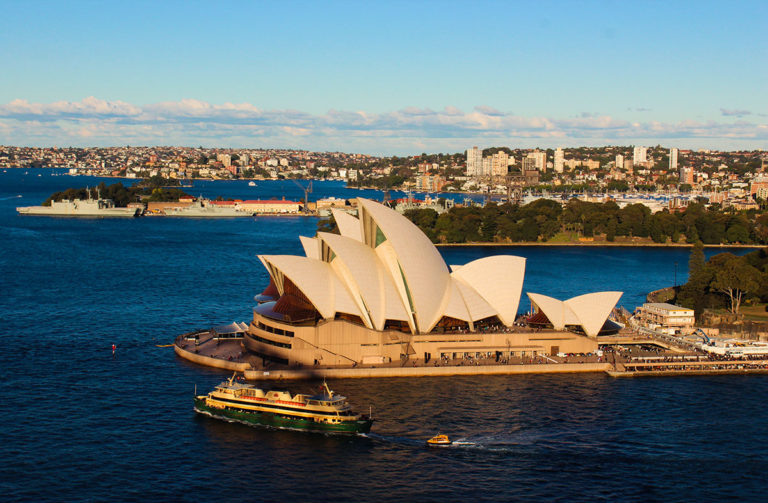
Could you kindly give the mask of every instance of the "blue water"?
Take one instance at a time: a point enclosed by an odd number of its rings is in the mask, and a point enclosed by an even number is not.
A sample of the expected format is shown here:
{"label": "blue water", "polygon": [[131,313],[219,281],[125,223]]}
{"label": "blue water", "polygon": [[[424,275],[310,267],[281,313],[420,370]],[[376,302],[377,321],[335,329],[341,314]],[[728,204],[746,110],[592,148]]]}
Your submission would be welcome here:
{"label": "blue water", "polygon": [[[289,499],[339,501],[417,500],[710,501],[727,499],[762,500],[768,485],[768,434],[765,426],[768,379],[761,376],[613,380],[603,375],[434,378],[329,381],[362,410],[372,406],[377,421],[369,438],[348,438],[258,429],[195,416],[190,405],[194,389],[207,390],[226,375],[176,359],[171,349],[154,347],[189,329],[249,318],[253,295],[263,288],[267,278],[256,253],[302,253],[297,235],[313,235],[317,219],[304,217],[209,220],[162,219],[92,220],[17,216],[14,207],[39,203],[55,190],[98,182],[93,179],[0,172],[0,332],[2,336],[0,402],[0,491],[3,501],[88,500],[280,501]],[[483,247],[441,250],[449,263],[460,264],[491,253],[514,253],[528,258],[524,290],[564,298],[595,290],[623,290],[622,304],[631,309],[642,301],[647,291],[672,284],[677,261],[679,282],[684,281],[688,250],[671,249]],[[194,190],[210,196],[297,198],[299,189],[289,182],[260,182],[255,189],[242,182],[197,182]],[[468,444],[439,450],[425,449],[422,441],[440,430]],[[315,194],[351,197],[358,193],[333,182],[315,183]],[[316,382],[289,383],[293,391],[308,391]],[[109,347],[119,346],[114,359]]]}

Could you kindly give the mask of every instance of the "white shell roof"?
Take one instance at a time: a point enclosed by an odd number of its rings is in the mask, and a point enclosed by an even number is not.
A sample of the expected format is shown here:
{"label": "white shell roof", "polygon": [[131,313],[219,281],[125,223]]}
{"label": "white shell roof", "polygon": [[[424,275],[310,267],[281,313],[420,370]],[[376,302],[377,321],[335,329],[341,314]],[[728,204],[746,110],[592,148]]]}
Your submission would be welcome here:
{"label": "white shell roof", "polygon": [[[414,316],[420,332],[429,332],[443,315],[442,308],[444,300],[449,293],[450,279],[449,271],[436,247],[419,228],[402,215],[378,203],[360,198],[358,202],[360,210],[360,219],[370,217],[385,237],[396,253],[398,264],[411,295]],[[375,236],[369,237],[364,234],[365,243],[373,248],[376,248]],[[405,298],[404,305],[410,305]]]}
{"label": "white shell roof", "polygon": [[605,292],[596,292],[574,297],[566,301],[571,309],[578,319],[586,334],[592,337],[596,337],[600,330],[623,293],[622,292],[609,291]]}
{"label": "white shell roof", "polygon": [[566,325],[580,324],[575,315],[565,301],[563,301],[543,295],[534,293],[527,293],[530,300],[533,305],[543,312],[552,324],[555,330],[563,330]]}
{"label": "white shell roof", "polygon": [[355,240],[361,242],[363,241],[361,224],[359,219],[340,209],[333,208],[331,211],[339,229],[341,235]]}
{"label": "white shell roof", "polygon": [[305,252],[305,255],[309,258],[320,259],[320,250],[319,241],[315,238],[311,238],[303,236],[299,236],[302,245]]}
{"label": "white shell roof", "polygon": [[[259,258],[275,278],[272,268],[291,280],[306,296],[324,318],[333,318],[337,312],[347,313],[362,316],[350,294],[343,283],[333,271],[328,263],[316,259],[289,255],[260,255]],[[284,285],[275,277],[280,292],[284,293]]]}
{"label": "white shell roof", "polygon": [[596,292],[579,296],[563,301],[539,294],[528,293],[529,298],[534,306],[545,314],[556,330],[563,330],[566,325],[580,325],[588,336],[596,337],[621,296],[623,292]]}
{"label": "white shell roof", "polygon": [[[324,318],[333,318],[337,312],[358,315],[369,328],[382,331],[387,319],[407,321],[413,333],[428,333],[445,316],[471,322],[495,315],[506,325],[511,326],[515,320],[523,285],[526,258],[502,255],[479,259],[462,266],[453,266],[451,274],[437,249],[420,229],[399,213],[373,201],[359,198],[359,219],[339,209],[332,210],[341,234],[319,233],[316,238],[300,237],[306,256],[271,255],[259,256],[282,294],[284,290],[284,278],[289,278],[313,304]],[[570,324],[580,324],[588,335],[596,335],[622,292],[598,292],[563,301],[536,294],[529,294],[532,303],[542,310],[557,328],[561,329]]]}
{"label": "white shell roof", "polygon": [[343,236],[327,233],[318,233],[319,239],[327,245],[335,254],[332,265],[338,261],[344,265],[342,275],[360,310],[365,314],[364,319],[368,319],[371,324],[369,328],[383,330],[386,319],[391,319],[407,321],[408,315],[391,277],[386,269],[373,250],[359,241]]}
{"label": "white shell roof", "polygon": [[471,321],[475,321],[489,317],[497,314],[497,311],[487,302],[470,286],[458,279],[452,278],[455,286],[459,291],[469,313]]}
{"label": "white shell roof", "polygon": [[520,298],[522,291],[526,258],[508,255],[497,255],[479,259],[466,264],[461,267],[454,268],[453,277],[457,278],[473,288],[496,312],[500,320],[507,326],[511,326],[516,319]]}

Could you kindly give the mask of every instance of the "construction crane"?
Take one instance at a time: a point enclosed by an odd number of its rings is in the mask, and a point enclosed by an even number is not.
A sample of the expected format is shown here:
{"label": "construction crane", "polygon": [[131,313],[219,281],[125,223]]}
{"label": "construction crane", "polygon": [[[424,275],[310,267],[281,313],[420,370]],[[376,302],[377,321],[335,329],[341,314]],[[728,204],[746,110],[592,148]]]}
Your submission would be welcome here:
{"label": "construction crane", "polygon": [[300,189],[304,191],[304,200],[303,211],[308,214],[308,194],[313,191],[312,185],[312,181],[310,180],[308,185],[309,186],[305,187],[300,183],[297,180],[293,179],[293,183],[297,185]]}

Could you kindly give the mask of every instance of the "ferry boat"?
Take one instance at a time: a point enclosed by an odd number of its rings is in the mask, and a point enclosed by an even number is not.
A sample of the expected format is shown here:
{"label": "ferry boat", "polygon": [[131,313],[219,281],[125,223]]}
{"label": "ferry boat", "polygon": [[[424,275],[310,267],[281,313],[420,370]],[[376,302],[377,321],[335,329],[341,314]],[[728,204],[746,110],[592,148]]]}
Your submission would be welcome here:
{"label": "ferry boat", "polygon": [[237,382],[234,375],[229,379],[221,383],[207,395],[196,395],[194,400],[196,412],[217,418],[279,428],[331,433],[356,434],[369,432],[373,421],[371,417],[353,412],[345,396],[336,395],[324,382],[324,391],[317,395],[292,394],[287,391],[263,390],[246,383]]}

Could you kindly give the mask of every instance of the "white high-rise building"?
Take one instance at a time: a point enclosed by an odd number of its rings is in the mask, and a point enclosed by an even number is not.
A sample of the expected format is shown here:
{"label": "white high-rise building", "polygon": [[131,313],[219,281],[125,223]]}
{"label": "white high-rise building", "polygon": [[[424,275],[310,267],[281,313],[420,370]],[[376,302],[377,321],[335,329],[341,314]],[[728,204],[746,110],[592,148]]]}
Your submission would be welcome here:
{"label": "white high-rise building", "polygon": [[556,173],[563,173],[564,169],[564,152],[562,148],[558,147],[555,151],[554,156],[554,162],[553,166]]}
{"label": "white high-rise building", "polygon": [[482,159],[482,165],[481,176],[488,177],[486,176],[491,176],[492,172],[492,157],[485,157],[483,158]]}
{"label": "white high-rise building", "polygon": [[505,176],[507,173],[507,168],[509,160],[509,157],[507,153],[503,151],[499,151],[495,154],[493,154],[491,162],[492,165],[491,170],[491,174],[494,176]]}
{"label": "white high-rise building", "polygon": [[546,171],[547,159],[546,152],[536,150],[528,154],[527,158],[534,160],[536,169],[540,171]]}
{"label": "white high-rise building", "polygon": [[647,147],[635,146],[633,154],[633,161],[635,165],[642,163],[647,163]]}
{"label": "white high-rise building", "polygon": [[624,156],[621,154],[617,154],[615,158],[615,167],[618,169],[623,169],[624,165]]}
{"label": "white high-rise building", "polygon": [[671,148],[669,154],[669,169],[672,170],[677,170],[678,166],[678,148]]}
{"label": "white high-rise building", "polygon": [[466,152],[467,159],[466,160],[466,175],[472,177],[482,176],[482,150],[479,150],[477,146],[475,146],[471,149],[468,149]]}

